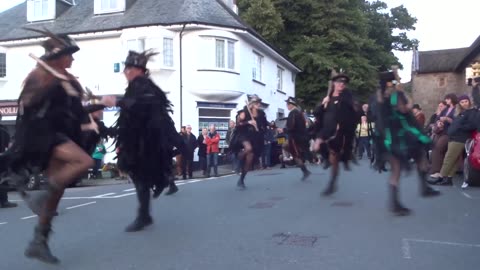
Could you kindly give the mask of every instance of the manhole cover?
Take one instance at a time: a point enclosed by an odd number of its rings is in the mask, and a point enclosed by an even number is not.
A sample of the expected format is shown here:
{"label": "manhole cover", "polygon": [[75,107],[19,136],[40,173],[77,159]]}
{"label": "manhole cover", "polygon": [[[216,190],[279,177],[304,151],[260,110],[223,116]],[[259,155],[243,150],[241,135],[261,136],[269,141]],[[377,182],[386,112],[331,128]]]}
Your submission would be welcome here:
{"label": "manhole cover", "polygon": [[285,197],[275,196],[271,197],[270,196],[269,200],[276,201],[280,201],[285,199]]}
{"label": "manhole cover", "polygon": [[280,245],[298,246],[305,247],[313,247],[317,241],[321,238],[327,238],[327,236],[303,235],[294,234],[282,233],[278,233],[273,235],[273,238],[279,246]]}
{"label": "manhole cover", "polygon": [[337,201],[339,202],[335,202],[330,205],[333,207],[351,207],[353,206],[353,202],[343,201]]}
{"label": "manhole cover", "polygon": [[256,176],[270,176],[275,175],[279,175],[282,173],[265,173],[263,174],[259,174]]}
{"label": "manhole cover", "polygon": [[256,204],[249,206],[249,208],[262,209],[268,208],[272,208],[274,205],[274,203],[272,202],[257,202]]}

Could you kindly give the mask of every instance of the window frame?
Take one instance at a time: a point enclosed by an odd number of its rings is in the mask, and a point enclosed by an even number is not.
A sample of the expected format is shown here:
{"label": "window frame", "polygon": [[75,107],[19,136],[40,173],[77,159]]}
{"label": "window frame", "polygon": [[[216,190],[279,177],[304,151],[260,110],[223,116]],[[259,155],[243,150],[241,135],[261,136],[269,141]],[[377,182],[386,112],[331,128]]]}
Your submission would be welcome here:
{"label": "window frame", "polygon": [[[164,36],[166,37],[162,37],[162,62],[162,66],[166,68],[172,69],[175,67],[174,50],[174,38],[172,37]],[[172,50],[168,51],[167,52],[166,47],[166,43],[164,43],[168,40],[171,41],[171,46],[172,47],[168,48]],[[169,61],[167,64],[167,59],[172,59],[171,60],[171,65]]]}
{"label": "window frame", "polygon": [[[109,1],[109,8],[104,8],[103,9],[102,4],[104,0],[94,0],[94,14],[97,15],[107,14],[114,13],[124,12],[126,7],[126,0],[107,0],[105,1]],[[115,1],[116,5],[116,8],[110,8],[112,1]]]}
{"label": "window frame", "polygon": [[27,21],[30,22],[43,21],[55,19],[56,5],[56,1],[54,0],[27,0]]}
{"label": "window frame", "polygon": [[[254,61],[253,59],[252,74],[252,80],[259,82],[263,82],[263,74],[264,58],[265,58],[263,55],[256,51],[253,51]],[[260,70],[259,71],[259,72],[256,71]],[[256,75],[259,74],[259,76]]]}
{"label": "window frame", "polygon": [[280,66],[277,66],[277,91],[282,92],[284,92],[284,87],[283,89],[284,83],[284,79],[285,69]]}
{"label": "window frame", "polygon": [[[231,71],[236,71],[236,45],[237,41],[232,39],[221,37],[214,37],[215,45],[215,59],[214,68],[218,70]],[[222,50],[222,59],[219,59],[218,48],[219,41],[223,43]],[[221,65],[218,64],[221,63]]]}
{"label": "window frame", "polygon": [[0,50],[0,80],[8,78],[7,77],[7,56],[6,52],[1,52]]}

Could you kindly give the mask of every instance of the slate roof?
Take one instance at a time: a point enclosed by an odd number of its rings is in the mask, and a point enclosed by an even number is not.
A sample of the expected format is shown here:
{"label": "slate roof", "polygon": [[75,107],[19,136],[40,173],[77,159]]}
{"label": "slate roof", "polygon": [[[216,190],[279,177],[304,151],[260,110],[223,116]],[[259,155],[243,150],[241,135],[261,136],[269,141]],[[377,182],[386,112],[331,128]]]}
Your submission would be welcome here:
{"label": "slate roof", "polygon": [[57,1],[57,16],[55,20],[31,23],[27,22],[27,6],[26,2],[0,13],[0,41],[8,41],[40,37],[38,33],[22,29],[24,26],[40,29],[44,27],[57,34],[77,34],[94,32],[118,30],[126,28],[156,25],[171,25],[189,23],[216,26],[245,30],[266,44],[294,66],[300,71],[299,67],[295,65],[291,59],[267,41],[248,25],[221,0],[126,0],[126,11],[121,13],[94,15],[94,0],[75,0],[76,6],[69,6],[61,1]]}
{"label": "slate roof", "polygon": [[113,30],[134,27],[153,25],[167,25],[187,23],[196,23],[248,30],[250,28],[220,0],[127,0],[127,7],[125,12],[120,14],[114,14],[94,15],[94,0],[76,0],[76,6],[69,6],[57,0],[57,11],[62,10],[55,20],[51,21],[28,23],[26,17],[27,9],[26,2],[0,13],[0,41],[5,41],[39,37],[39,34],[22,29],[23,25],[38,28],[46,27],[54,33],[66,33],[73,34]]}
{"label": "slate roof", "polygon": [[454,72],[458,63],[465,55],[469,48],[458,48],[456,49],[439,50],[431,51],[422,51],[418,52],[418,73],[427,73],[448,72]]}
{"label": "slate roof", "polygon": [[480,35],[472,44],[470,47],[452,49],[442,50],[426,51],[422,51],[418,52],[418,73],[426,73],[449,72],[459,72],[467,67],[480,53]]}

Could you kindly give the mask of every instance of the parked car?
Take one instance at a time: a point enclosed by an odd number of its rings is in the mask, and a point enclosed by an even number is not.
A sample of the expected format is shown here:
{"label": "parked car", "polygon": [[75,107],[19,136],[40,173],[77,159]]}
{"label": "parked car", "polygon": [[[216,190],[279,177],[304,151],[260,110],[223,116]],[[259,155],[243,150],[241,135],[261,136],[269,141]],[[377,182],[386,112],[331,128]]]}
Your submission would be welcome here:
{"label": "parked car", "polygon": [[464,166],[463,170],[464,176],[464,182],[461,188],[465,188],[472,185],[480,185],[480,132],[476,131],[472,134],[472,138],[468,140],[465,145],[465,149],[467,157],[464,160]]}

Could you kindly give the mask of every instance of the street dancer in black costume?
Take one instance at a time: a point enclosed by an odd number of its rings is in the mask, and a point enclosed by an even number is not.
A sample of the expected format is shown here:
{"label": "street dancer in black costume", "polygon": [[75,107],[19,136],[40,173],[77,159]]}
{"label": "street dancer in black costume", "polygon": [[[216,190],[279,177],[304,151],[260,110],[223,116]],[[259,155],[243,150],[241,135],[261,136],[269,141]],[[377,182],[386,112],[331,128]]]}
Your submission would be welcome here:
{"label": "street dancer in black costume", "polygon": [[257,95],[253,95],[250,99],[248,106],[244,106],[243,110],[238,111],[236,118],[237,124],[231,140],[230,147],[232,151],[238,158],[243,165],[240,178],[237,183],[237,187],[244,190],[246,187],[244,182],[246,174],[252,167],[254,159],[260,157],[263,148],[264,132],[268,125],[265,114],[259,107],[262,100]]}
{"label": "street dancer in black costume", "polygon": [[321,105],[315,109],[315,113],[317,120],[316,124],[321,126],[316,128],[319,132],[315,141],[314,149],[318,152],[321,148],[322,144],[326,143],[328,150],[328,161],[331,166],[331,177],[327,187],[322,194],[326,196],[333,194],[336,190],[336,184],[339,172],[339,162],[342,161],[349,170],[349,162],[352,157],[354,133],[357,122],[357,117],[351,117],[357,115],[354,109],[353,98],[351,92],[345,87],[349,81],[349,77],[344,74],[336,74],[332,79],[333,85],[333,89],[323,101]]}
{"label": "street dancer in black costume", "polygon": [[439,195],[440,193],[430,187],[427,183],[428,162],[426,158],[426,153],[425,149],[431,142],[430,138],[424,134],[421,127],[419,127],[409,107],[409,102],[404,92],[400,89],[400,85],[394,86],[393,80],[400,81],[395,69],[394,72],[383,72],[380,74],[381,86],[377,93],[377,103],[375,106],[375,126],[376,130],[375,145],[377,153],[375,167],[378,171],[382,168],[385,162],[389,162],[391,169],[391,174],[389,183],[390,197],[391,200],[390,209],[395,215],[402,216],[410,214],[410,209],[406,208],[399,202],[398,195],[398,188],[402,168],[408,170],[411,166],[409,162],[412,158],[416,161],[420,184],[420,194],[424,197],[430,197]]}
{"label": "street dancer in black costume", "polygon": [[52,255],[47,242],[51,231],[51,223],[59,202],[66,187],[93,165],[93,159],[81,148],[82,131],[96,129],[96,124],[90,121],[88,115],[82,106],[83,90],[75,77],[66,71],[71,65],[74,60],[72,54],[80,49],[71,38],[65,35],[55,35],[48,31],[41,31],[29,29],[44,34],[50,38],[42,43],[46,53],[38,60],[38,65],[33,69],[24,81],[24,85],[18,100],[19,108],[17,117],[15,142],[2,158],[7,161],[9,171],[20,187],[28,176],[28,172],[43,171],[48,176],[49,188],[39,197],[34,198],[20,190],[28,204],[39,217],[37,226],[34,231],[34,237],[25,251],[25,256],[49,263],[59,263],[58,259]]}
{"label": "street dancer in black costume", "polygon": [[311,173],[306,167],[304,163],[305,156],[309,150],[309,135],[307,131],[305,120],[303,114],[298,107],[297,101],[294,97],[289,97],[286,101],[288,108],[290,112],[288,116],[286,125],[288,137],[289,150],[293,157],[298,167],[300,167],[303,173],[302,181],[306,180]]}
{"label": "street dancer in black costume", "polygon": [[131,50],[126,58],[124,73],[129,83],[123,98],[118,104],[121,109],[119,117],[115,126],[117,130],[117,140],[116,147],[120,149],[118,155],[118,166],[120,170],[129,174],[134,183],[139,201],[139,207],[136,219],[124,229],[128,232],[140,231],[153,222],[150,212],[150,190],[154,188],[157,197],[168,184],[172,168],[171,161],[174,146],[183,151],[183,140],[175,129],[174,123],[170,116],[172,104],[167,98],[165,94],[149,77],[149,73],[146,67],[149,58],[157,53],[149,51],[138,53]]}

